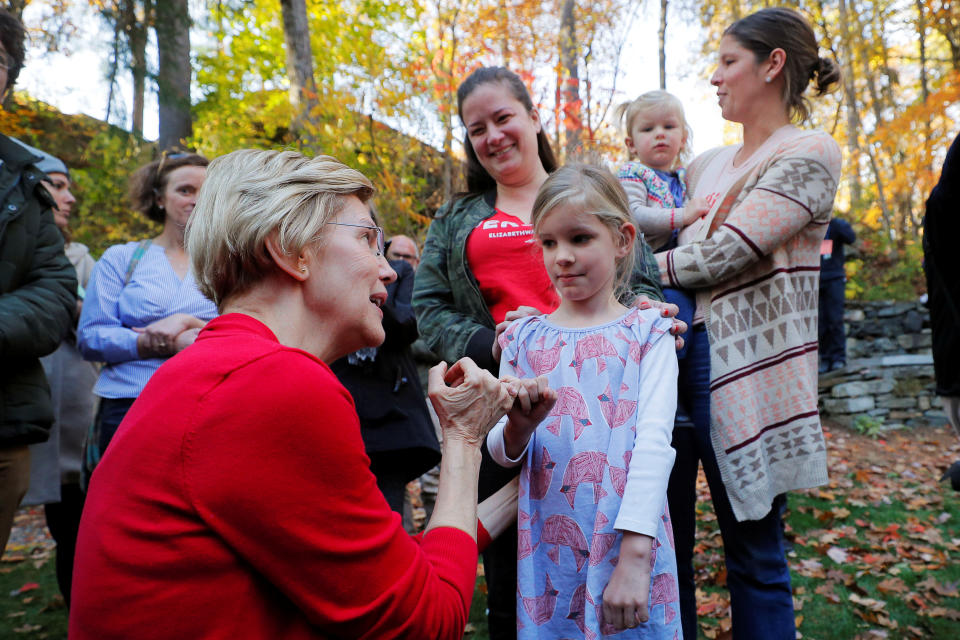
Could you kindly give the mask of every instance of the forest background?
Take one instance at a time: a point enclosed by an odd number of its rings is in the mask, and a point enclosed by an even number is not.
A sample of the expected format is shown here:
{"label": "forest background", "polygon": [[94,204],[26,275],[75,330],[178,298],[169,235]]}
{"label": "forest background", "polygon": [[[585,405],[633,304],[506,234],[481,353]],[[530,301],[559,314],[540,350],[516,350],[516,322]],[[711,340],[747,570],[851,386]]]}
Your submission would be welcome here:
{"label": "forest background", "polygon": [[[8,98],[0,115],[0,130],[61,157],[70,165],[79,200],[71,223],[73,236],[98,255],[108,246],[154,233],[151,223],[131,213],[125,197],[127,179],[134,169],[171,147],[191,148],[211,158],[242,147],[297,149],[309,154],[328,153],[367,175],[379,189],[375,201],[387,232],[424,237],[433,212],[461,187],[462,129],[456,115],[456,86],[471,70],[482,65],[504,65],[519,73],[529,87],[560,159],[599,154],[612,164],[622,160],[622,135],[613,115],[614,106],[628,98],[617,85],[630,61],[622,59],[630,25],[642,3],[635,0],[339,0],[13,0],[9,9],[24,17],[33,41],[50,51],[67,50],[86,35],[77,16],[96,16],[114,36],[102,46],[108,93],[103,99],[106,123],[86,116],[67,116],[19,91]],[[828,131],[844,149],[843,176],[834,213],[853,222],[859,235],[858,252],[848,263],[848,298],[913,299],[923,291],[921,228],[925,202],[960,122],[960,3],[949,0],[831,0],[777,3],[798,9],[814,26],[824,54],[837,60],[845,73],[841,89],[815,103],[810,125]],[[690,60],[666,60],[667,46],[678,25],[696,27],[697,73],[707,77],[716,65],[715,51],[722,31],[730,22],[772,3],[734,0],[659,0],[659,38],[647,46],[658,49],[660,85],[670,67]],[[142,138],[148,93],[156,91],[159,107],[159,141]],[[133,88],[131,104],[125,104],[118,86],[127,79]],[[726,127],[724,141],[738,141],[739,128]]]}

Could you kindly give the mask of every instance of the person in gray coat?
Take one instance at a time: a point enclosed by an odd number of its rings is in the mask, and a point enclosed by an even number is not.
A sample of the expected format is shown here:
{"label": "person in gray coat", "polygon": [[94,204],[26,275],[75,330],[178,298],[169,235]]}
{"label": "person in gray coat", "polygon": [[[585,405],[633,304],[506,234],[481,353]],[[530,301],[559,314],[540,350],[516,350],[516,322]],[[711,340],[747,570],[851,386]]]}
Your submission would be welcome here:
{"label": "person in gray coat", "polygon": [[58,585],[65,602],[69,608],[73,560],[84,495],[80,485],[81,460],[84,437],[94,418],[96,404],[93,388],[97,380],[98,368],[94,363],[84,360],[77,347],[75,324],[95,262],[85,245],[71,241],[68,226],[75,198],[72,193],[69,171],[62,161],[40,150],[28,149],[42,158],[35,165],[47,175],[43,182],[56,203],[53,211],[54,221],[64,236],[66,255],[76,270],[79,283],[77,309],[74,324],[55,352],[41,359],[51,390],[55,421],[46,442],[30,445],[31,468],[29,489],[23,501],[23,505],[43,505],[48,528],[56,543],[56,572]]}

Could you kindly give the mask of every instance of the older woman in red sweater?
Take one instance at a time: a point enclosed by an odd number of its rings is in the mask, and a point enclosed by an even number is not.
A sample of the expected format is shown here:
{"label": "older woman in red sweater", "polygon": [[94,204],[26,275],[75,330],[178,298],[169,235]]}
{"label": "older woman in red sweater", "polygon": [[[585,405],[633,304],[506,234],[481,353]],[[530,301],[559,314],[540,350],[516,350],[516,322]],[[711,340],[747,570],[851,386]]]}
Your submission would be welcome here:
{"label": "older woman in red sweater", "polygon": [[461,638],[471,600],[477,562],[477,481],[481,443],[489,426],[535,381],[500,382],[468,360],[431,370],[430,393],[444,429],[440,490],[433,516],[423,537],[409,538],[377,488],[366,456],[352,399],[325,364],[352,351],[384,341],[380,307],[386,297],[385,283],[396,277],[383,257],[382,232],[374,223],[366,203],[373,188],[363,175],[328,157],[307,158],[296,153],[245,150],[213,160],[185,237],[198,283],[223,314],[204,328],[195,344],[160,367],[131,409],[92,479],[79,534],[70,625],[70,638]]}

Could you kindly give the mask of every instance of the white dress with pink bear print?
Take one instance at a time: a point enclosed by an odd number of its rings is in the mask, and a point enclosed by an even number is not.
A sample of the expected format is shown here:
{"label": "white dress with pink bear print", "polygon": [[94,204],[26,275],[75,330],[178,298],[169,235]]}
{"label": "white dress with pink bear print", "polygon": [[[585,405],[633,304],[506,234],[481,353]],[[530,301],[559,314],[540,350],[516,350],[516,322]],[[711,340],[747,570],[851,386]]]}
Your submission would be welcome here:
{"label": "white dress with pink bear print", "polygon": [[[501,374],[527,378],[545,374],[559,397],[552,411],[535,431],[522,455],[514,461],[505,456],[503,434],[505,419],[490,432],[487,445],[493,458],[505,466],[520,464],[518,576],[518,638],[653,638],[669,640],[682,639],[673,537],[666,505],[666,489],[675,454],[670,444],[676,403],[677,363],[674,342],[669,333],[671,321],[661,318],[657,311],[631,309],[615,321],[596,327],[570,328],[553,325],[544,315],[518,319],[501,336]],[[648,622],[615,635],[602,622],[602,595],[615,566],[623,530],[654,536]]]}

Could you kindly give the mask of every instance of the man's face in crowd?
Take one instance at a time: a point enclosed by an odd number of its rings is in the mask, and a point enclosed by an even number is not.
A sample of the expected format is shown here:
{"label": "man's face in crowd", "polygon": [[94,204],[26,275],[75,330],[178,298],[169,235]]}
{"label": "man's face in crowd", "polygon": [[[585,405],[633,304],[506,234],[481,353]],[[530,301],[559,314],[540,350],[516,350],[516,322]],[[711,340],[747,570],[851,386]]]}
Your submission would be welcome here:
{"label": "man's face in crowd", "polygon": [[413,240],[405,236],[395,236],[391,240],[386,253],[387,260],[405,260],[416,270],[419,263],[419,255],[417,247]]}

